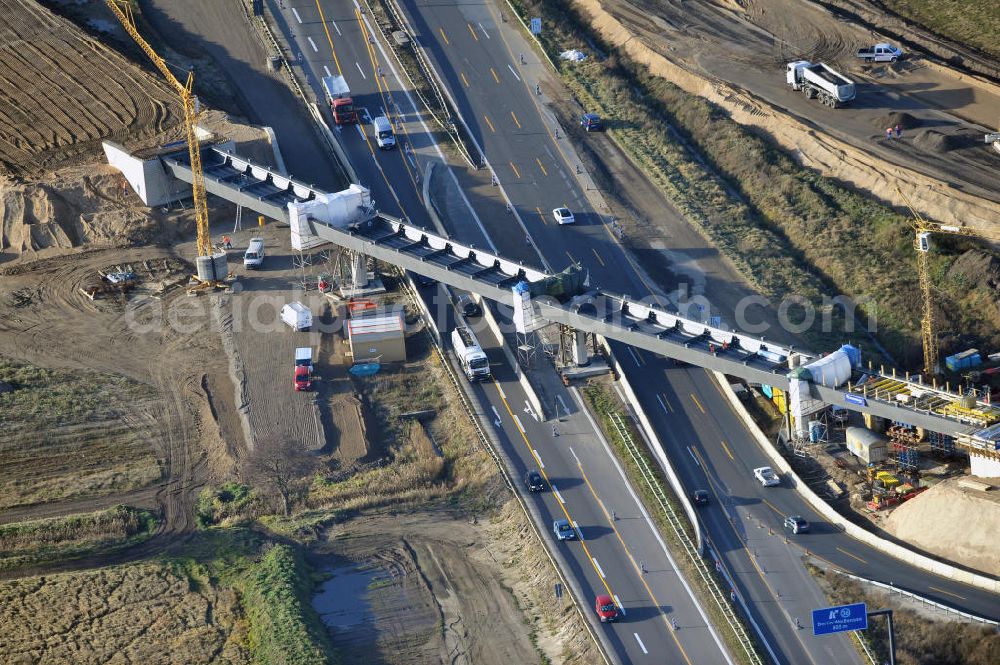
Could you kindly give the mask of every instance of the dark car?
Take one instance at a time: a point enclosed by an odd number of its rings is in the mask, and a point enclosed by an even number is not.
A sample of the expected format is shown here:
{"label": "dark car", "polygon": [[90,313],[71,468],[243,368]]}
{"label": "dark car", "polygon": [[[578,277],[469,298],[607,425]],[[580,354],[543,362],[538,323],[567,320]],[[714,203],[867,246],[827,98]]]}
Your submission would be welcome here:
{"label": "dark car", "polygon": [[810,531],[810,523],[800,516],[796,515],[786,517],[784,521],[784,527],[795,534],[804,533]]}
{"label": "dark car", "polygon": [[693,501],[696,506],[703,506],[708,505],[710,496],[708,491],[701,489],[694,491],[692,497]]}
{"label": "dark car", "polygon": [[588,132],[593,131],[598,131],[604,128],[600,115],[593,113],[586,113],[581,116],[580,123],[583,128]]}
{"label": "dark car", "polygon": [[437,284],[437,280],[430,277],[425,276],[418,273],[410,272],[410,274],[416,284],[421,287],[433,286]]}
{"label": "dark car", "polygon": [[544,491],[545,487],[544,480],[541,475],[537,470],[532,469],[527,472],[524,477],[524,481],[526,486],[529,491],[534,492]]}
{"label": "dark car", "polygon": [[482,315],[482,310],[480,305],[473,299],[471,295],[466,294],[458,297],[456,304],[457,309],[459,310],[464,317],[477,317]]}

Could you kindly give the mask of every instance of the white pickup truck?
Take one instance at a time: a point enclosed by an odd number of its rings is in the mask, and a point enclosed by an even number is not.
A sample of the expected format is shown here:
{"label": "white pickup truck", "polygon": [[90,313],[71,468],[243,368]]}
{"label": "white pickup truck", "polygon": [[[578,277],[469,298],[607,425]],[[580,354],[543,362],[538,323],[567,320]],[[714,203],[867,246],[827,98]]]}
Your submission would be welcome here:
{"label": "white pickup truck", "polygon": [[895,63],[903,54],[903,50],[889,43],[880,43],[871,47],[859,49],[857,53],[857,57],[867,62],[886,62]]}
{"label": "white pickup truck", "polygon": [[753,471],[754,475],[762,485],[762,486],[767,487],[775,486],[780,484],[780,479],[776,473],[768,465],[763,467],[755,468]]}

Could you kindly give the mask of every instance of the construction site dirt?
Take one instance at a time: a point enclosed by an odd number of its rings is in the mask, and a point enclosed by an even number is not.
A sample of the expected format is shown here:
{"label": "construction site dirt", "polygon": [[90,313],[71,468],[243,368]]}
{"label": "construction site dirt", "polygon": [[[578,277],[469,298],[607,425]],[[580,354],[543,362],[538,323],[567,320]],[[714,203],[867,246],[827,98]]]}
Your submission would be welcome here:
{"label": "construction site dirt", "polygon": [[[736,3],[659,0],[600,3],[578,0],[574,2],[602,37],[688,92],[702,95],[727,110],[738,122],[760,128],[804,165],[868,191],[896,205],[903,205],[893,191],[898,185],[924,214],[935,219],[960,220],[972,225],[990,223],[1000,211],[1000,195],[993,177],[998,154],[982,143],[982,133],[995,130],[996,110],[1000,105],[1000,88],[991,83],[953,70],[917,54],[907,54],[899,63],[864,65],[854,55],[858,48],[871,45],[872,35],[860,27],[841,20],[815,4],[788,1]],[[858,97],[845,109],[830,109],[788,89],[783,71],[787,62],[798,59],[820,60],[845,72],[858,83]],[[900,140],[885,140],[885,130],[896,117],[894,113],[907,113],[911,128],[906,128]]]}

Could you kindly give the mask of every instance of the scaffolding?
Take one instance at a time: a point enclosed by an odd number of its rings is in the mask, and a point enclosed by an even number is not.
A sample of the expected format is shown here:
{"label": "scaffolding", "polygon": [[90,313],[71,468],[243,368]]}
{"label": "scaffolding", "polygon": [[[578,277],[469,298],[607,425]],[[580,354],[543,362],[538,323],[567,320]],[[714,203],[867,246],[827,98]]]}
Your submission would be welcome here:
{"label": "scaffolding", "polygon": [[896,423],[887,430],[890,446],[890,456],[895,462],[898,469],[909,471],[915,471],[919,466],[919,451],[920,433],[917,429],[902,423]]}

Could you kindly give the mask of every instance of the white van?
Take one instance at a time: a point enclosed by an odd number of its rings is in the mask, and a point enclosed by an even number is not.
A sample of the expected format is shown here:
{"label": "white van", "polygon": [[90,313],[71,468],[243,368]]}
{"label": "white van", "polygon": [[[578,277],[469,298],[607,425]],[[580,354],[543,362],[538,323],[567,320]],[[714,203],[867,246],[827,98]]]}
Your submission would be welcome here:
{"label": "white van", "polygon": [[373,123],[377,143],[380,149],[391,149],[397,145],[390,121],[384,116],[379,116],[374,118]]}
{"label": "white van", "polygon": [[256,269],[261,267],[265,255],[263,238],[252,238],[249,242],[249,244],[244,256],[244,267],[248,269]]}

